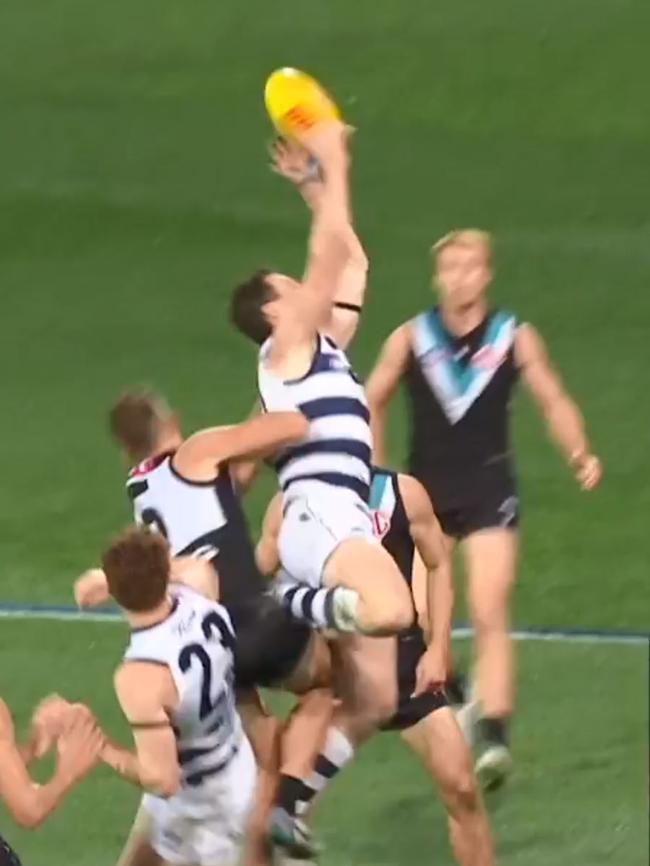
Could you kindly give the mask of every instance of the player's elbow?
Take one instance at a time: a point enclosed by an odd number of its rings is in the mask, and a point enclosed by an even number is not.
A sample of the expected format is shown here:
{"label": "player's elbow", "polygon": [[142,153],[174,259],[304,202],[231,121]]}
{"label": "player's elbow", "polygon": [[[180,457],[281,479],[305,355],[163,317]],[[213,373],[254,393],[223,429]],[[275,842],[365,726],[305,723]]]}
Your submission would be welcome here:
{"label": "player's elbow", "polygon": [[360,273],[366,274],[369,269],[369,259],[364,249],[359,241],[355,238],[356,242],[352,243],[348,249],[348,264]]}
{"label": "player's elbow", "polygon": [[141,782],[144,788],[157,796],[167,799],[175,795],[180,790],[181,782],[180,767],[172,767],[162,770],[160,769],[150,773],[141,775]]}
{"label": "player's elbow", "polygon": [[43,822],[46,816],[44,810],[40,808],[38,803],[35,798],[33,801],[27,801],[8,806],[13,819],[21,828],[30,830],[39,827]]}

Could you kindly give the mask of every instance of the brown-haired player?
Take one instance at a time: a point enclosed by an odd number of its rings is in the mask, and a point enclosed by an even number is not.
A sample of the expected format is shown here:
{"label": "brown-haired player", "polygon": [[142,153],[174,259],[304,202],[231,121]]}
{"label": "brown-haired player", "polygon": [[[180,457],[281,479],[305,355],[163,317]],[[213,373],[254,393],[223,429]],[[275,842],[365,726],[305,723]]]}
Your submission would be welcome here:
{"label": "brown-haired player", "polygon": [[[266,584],[256,567],[253,546],[236,488],[239,471],[248,459],[266,456],[301,436],[305,422],[293,413],[269,413],[232,426],[199,431],[184,438],[178,418],[161,395],[148,391],[136,390],[125,393],[113,406],[110,413],[110,429],[131,468],[127,481],[127,491],[133,505],[136,522],[154,527],[168,539],[174,559],[174,572],[203,562],[212,578],[217,599],[227,607],[237,634],[235,667],[238,700],[260,769],[259,815],[251,841],[251,862],[265,862],[263,839],[267,805],[277,769],[279,724],[265,712],[254,688],[258,686],[281,686],[299,691],[317,681],[322,667],[328,668],[329,660],[321,644],[308,626],[295,622],[283,608],[266,595]],[[101,570],[91,570],[77,581],[74,594],[81,607],[103,603],[108,593]],[[284,735],[290,744],[294,727],[303,725],[298,715]]]}
{"label": "brown-haired player", "polygon": [[146,791],[139,816],[121,862],[136,866],[161,866],[166,863],[187,866],[237,866],[253,802],[256,777],[255,760],[236,708],[233,684],[234,631],[226,609],[214,601],[215,581],[202,569],[185,570],[182,584],[172,570],[169,545],[162,535],[144,527],[126,529],[104,552],[101,563],[107,591],[120,607],[132,631],[123,659],[114,676],[115,693],[134,735],[135,752],[108,741],[102,751],[102,759],[122,777]]}
{"label": "brown-haired player", "polygon": [[489,234],[474,229],[451,232],[433,246],[434,281],[439,303],[397,328],[387,339],[367,384],[376,462],[385,461],[384,433],[387,408],[399,382],[404,383],[409,400],[410,424],[409,471],[425,485],[450,547],[460,542],[465,556],[469,607],[475,630],[477,688],[481,711],[476,730],[482,747],[476,768],[486,787],[500,784],[511,768],[508,725],[513,710],[514,688],[512,648],[508,633],[508,603],[515,576],[518,545],[519,500],[510,436],[510,401],[516,381],[521,378],[546,420],[549,432],[584,490],[594,489],[601,476],[600,460],[591,453],[581,414],[549,360],[543,340],[535,328],[505,310],[491,306],[486,293],[493,277]]}

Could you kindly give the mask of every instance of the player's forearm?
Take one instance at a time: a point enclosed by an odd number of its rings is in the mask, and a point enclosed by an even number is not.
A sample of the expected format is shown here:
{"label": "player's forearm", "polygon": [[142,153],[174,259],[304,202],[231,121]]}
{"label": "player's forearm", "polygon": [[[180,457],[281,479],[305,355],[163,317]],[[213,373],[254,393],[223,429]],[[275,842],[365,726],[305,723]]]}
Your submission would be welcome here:
{"label": "player's forearm", "polygon": [[123,779],[139,787],[143,787],[141,780],[140,768],[136,753],[131,752],[127,749],[113,742],[107,741],[100,754],[101,761],[111,768]]}
{"label": "player's forearm", "polygon": [[15,821],[21,826],[28,828],[38,827],[57,808],[74,784],[74,780],[68,774],[57,771],[50,781],[43,785],[39,785],[30,782],[27,788],[17,791],[7,792],[5,799],[7,806]]}
{"label": "player's forearm", "polygon": [[177,791],[180,783],[180,771],[178,767],[166,769],[160,766],[149,772],[142,765],[136,753],[132,752],[116,743],[107,741],[100,755],[102,762],[109,766],[123,779],[134,785],[161,797],[170,797]]}
{"label": "player's forearm", "polygon": [[324,176],[320,196],[318,212],[328,223],[343,226],[351,224],[351,219],[349,201],[349,185],[348,181],[349,159],[344,145],[334,149],[329,153],[323,168]]}
{"label": "player's forearm", "polygon": [[569,464],[581,458],[589,452],[589,445],[585,430],[583,417],[575,402],[566,394],[555,401],[553,405],[549,407],[545,413],[547,426],[552,439]]}
{"label": "player's forearm", "polygon": [[17,748],[22,760],[27,768],[37,757],[37,742],[35,734],[32,732],[27,742],[23,743],[17,744]]}
{"label": "player's forearm", "polygon": [[308,179],[297,185],[297,188],[307,207],[314,213],[319,210],[322,204],[323,196],[323,183],[319,176],[318,178]]}
{"label": "player's forearm", "polygon": [[449,645],[451,633],[454,599],[454,591],[450,563],[445,561],[428,570],[427,581],[427,599],[429,634],[429,645],[438,647],[445,651]]}

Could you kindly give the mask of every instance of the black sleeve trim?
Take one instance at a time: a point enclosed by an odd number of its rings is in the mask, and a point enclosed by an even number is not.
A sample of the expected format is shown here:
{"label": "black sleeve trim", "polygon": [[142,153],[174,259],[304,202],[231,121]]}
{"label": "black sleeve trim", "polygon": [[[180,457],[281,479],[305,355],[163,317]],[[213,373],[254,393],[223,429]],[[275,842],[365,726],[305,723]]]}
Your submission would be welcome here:
{"label": "black sleeve trim", "polygon": [[357,304],[347,303],[349,302],[336,301],[334,303],[334,307],[352,312],[359,314],[362,312],[362,306]]}

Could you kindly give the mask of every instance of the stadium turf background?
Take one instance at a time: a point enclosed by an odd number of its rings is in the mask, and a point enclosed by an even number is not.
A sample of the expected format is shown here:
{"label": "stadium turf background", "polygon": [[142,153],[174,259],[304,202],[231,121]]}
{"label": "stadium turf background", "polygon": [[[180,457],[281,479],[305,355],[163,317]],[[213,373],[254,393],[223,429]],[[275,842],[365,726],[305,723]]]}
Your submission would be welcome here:
{"label": "stadium turf background", "polygon": [[[525,544],[515,604],[516,624],[643,630],[650,619],[647,585],[648,541],[647,381],[650,245],[647,175],[650,129],[647,107],[647,41],[650,7],[644,0],[461,0],[447,5],[423,0],[283,1],[121,0],[100,4],[69,0],[3,0],[0,4],[0,269],[3,420],[0,507],[1,600],[19,602],[68,602],[70,579],[96,558],[107,535],[127,519],[120,463],[104,433],[105,408],[123,387],[144,381],[164,390],[183,415],[187,428],[236,420],[249,410],[254,397],[254,353],[226,324],[227,299],[234,280],[261,264],[300,272],[307,219],[293,193],[267,172],[263,149],[270,132],[260,103],[264,75],[280,64],[304,66],[327,81],[355,125],[355,213],[373,265],[368,305],[354,355],[364,373],[390,328],[428,303],[429,242],[455,225],[481,225],[495,232],[498,275],[493,296],[539,326],[585,413],[607,477],[593,497],[577,492],[524,397],[515,411],[525,509]],[[525,645],[521,659],[521,706],[515,733],[519,764],[510,792],[491,806],[503,865],[547,864],[640,866],[647,862],[647,654],[637,647]],[[322,807],[321,828],[330,849],[325,866],[449,863],[439,807],[396,740],[378,740]],[[13,622],[1,626],[2,692],[23,722],[37,697],[55,688],[91,702],[115,730],[121,730],[108,675],[120,654],[121,627]],[[136,794],[99,772],[46,828],[30,836],[2,827],[23,848],[26,866],[103,866],[112,863]],[[404,456],[404,422],[396,411],[391,428],[394,458]],[[267,479],[250,496],[250,514],[256,522],[272,483]]]}

